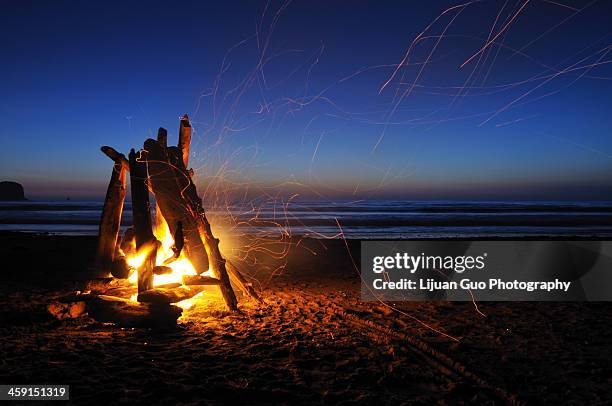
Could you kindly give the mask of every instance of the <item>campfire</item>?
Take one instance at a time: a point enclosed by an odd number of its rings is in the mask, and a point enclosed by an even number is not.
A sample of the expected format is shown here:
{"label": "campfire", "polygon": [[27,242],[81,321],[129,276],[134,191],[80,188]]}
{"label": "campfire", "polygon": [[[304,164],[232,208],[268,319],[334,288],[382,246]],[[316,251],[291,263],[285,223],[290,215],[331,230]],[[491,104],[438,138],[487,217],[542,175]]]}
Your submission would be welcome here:
{"label": "campfire", "polygon": [[[70,303],[71,313],[76,302],[80,304],[79,309],[97,319],[125,325],[141,325],[175,323],[183,310],[192,307],[195,298],[206,294],[212,288],[219,291],[228,310],[238,311],[238,303],[234,287],[258,302],[262,302],[252,286],[235,266],[223,256],[219,248],[219,240],[213,233],[193,181],[194,172],[188,166],[191,132],[191,127],[187,114],[180,119],[178,146],[168,146],[167,130],[159,128],[157,139],[147,139],[140,150],[131,150],[127,158],[109,146],[100,148],[114,163],[101,217],[95,266],[98,274],[105,282],[106,289],[96,289],[62,298],[59,302]],[[126,191],[128,172],[130,177],[133,223],[120,237],[120,227]],[[150,194],[155,198],[155,214],[151,212]]]}

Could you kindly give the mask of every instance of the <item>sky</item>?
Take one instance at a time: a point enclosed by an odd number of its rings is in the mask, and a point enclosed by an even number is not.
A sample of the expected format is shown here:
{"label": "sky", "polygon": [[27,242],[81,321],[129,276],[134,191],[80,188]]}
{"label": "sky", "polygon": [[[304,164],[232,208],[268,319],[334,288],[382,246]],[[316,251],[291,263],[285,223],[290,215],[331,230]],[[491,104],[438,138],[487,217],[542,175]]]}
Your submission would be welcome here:
{"label": "sky", "polygon": [[98,149],[107,144],[125,153],[156,135],[158,126],[167,127],[171,142],[176,140],[179,116],[188,112],[194,129],[191,162],[202,194],[281,194],[323,199],[598,200],[612,200],[612,146],[610,110],[612,5],[604,1],[409,1],[183,2],[3,1],[0,7],[0,140],[0,179],[21,182],[29,198],[103,198],[113,164]]}

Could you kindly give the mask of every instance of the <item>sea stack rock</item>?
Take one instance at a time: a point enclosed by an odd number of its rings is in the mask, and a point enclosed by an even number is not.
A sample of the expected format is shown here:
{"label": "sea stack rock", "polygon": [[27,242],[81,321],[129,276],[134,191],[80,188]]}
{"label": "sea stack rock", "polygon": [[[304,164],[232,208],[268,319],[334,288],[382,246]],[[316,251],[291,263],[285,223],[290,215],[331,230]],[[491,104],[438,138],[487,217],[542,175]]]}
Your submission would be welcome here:
{"label": "sea stack rock", "polygon": [[0,201],[19,201],[26,200],[24,193],[24,189],[22,185],[16,182],[6,181],[2,181],[0,184]]}

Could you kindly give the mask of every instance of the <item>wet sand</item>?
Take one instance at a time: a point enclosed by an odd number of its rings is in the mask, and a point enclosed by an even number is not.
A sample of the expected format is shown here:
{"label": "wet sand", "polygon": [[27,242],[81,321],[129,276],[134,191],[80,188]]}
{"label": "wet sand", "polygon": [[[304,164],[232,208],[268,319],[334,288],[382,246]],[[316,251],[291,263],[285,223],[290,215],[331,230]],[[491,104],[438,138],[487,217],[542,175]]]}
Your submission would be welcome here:
{"label": "wet sand", "polygon": [[[168,330],[126,329],[97,322],[87,317],[59,321],[47,314],[46,307],[51,298],[83,287],[93,277],[88,267],[95,251],[95,238],[44,236],[4,233],[0,235],[0,256],[4,261],[0,294],[0,384],[69,384],[73,404],[124,403],[163,404],[299,404],[506,403],[514,401],[539,404],[599,404],[607,402],[612,391],[612,306],[606,303],[479,303],[480,314],[471,303],[394,303],[399,312],[382,304],[359,301],[359,277],[352,264],[344,242],[304,240],[292,250],[285,270],[280,275],[256,274],[266,304],[262,306],[240,297],[242,314],[227,314],[218,295],[202,301],[184,314],[176,328]],[[354,258],[360,257],[358,241],[348,241]],[[452,337],[448,338],[417,322],[414,318]]]}

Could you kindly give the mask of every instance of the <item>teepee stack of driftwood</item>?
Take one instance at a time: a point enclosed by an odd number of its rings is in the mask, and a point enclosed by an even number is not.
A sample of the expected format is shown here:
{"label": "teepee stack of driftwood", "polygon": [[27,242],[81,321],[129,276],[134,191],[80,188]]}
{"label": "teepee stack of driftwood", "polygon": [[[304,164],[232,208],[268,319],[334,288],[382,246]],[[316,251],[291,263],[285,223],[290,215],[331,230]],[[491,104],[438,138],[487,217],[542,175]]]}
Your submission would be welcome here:
{"label": "teepee stack of driftwood", "polygon": [[[138,275],[138,302],[153,307],[149,310],[162,314],[171,314],[165,306],[176,307],[171,304],[187,299],[199,292],[198,285],[218,285],[228,310],[237,311],[237,299],[232,284],[257,301],[261,300],[251,285],[246,281],[237,268],[224,258],[219,248],[219,240],[213,233],[193,180],[193,170],[189,169],[188,163],[191,138],[191,126],[186,113],[180,120],[178,142],[176,146],[169,146],[167,130],[159,128],[157,139],[147,139],[140,150],[132,149],[127,157],[108,146],[100,148],[114,163],[100,222],[96,266],[100,276],[112,275],[116,278],[127,278],[131,271],[125,256],[131,251],[146,253],[146,257],[136,271]],[[155,199],[156,218],[163,216],[174,239],[173,250],[177,259],[182,251],[199,275],[186,276],[180,286],[153,287],[154,274],[164,272],[164,266],[156,265],[157,248],[160,244],[153,232],[152,207],[149,197],[151,193]],[[130,178],[133,225],[119,238],[122,213],[125,198],[128,172]],[[132,302],[131,304],[120,304],[125,308],[139,305]],[[212,276],[200,275],[211,270]]]}

